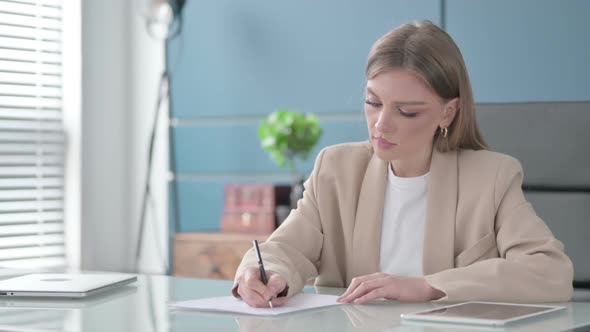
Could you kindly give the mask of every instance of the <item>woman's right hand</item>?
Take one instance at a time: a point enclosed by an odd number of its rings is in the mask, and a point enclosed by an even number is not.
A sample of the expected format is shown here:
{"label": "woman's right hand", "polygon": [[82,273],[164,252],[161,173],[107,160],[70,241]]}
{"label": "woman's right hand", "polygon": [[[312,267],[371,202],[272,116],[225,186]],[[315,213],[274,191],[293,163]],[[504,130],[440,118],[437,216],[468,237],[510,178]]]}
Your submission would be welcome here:
{"label": "woman's right hand", "polygon": [[271,271],[266,271],[268,279],[267,285],[263,284],[260,277],[260,270],[256,267],[250,267],[243,270],[243,272],[236,278],[237,292],[245,303],[253,307],[262,308],[269,307],[268,301],[271,300],[273,306],[283,306],[288,300],[287,296],[279,297],[278,296],[287,286],[286,280],[281,276]]}

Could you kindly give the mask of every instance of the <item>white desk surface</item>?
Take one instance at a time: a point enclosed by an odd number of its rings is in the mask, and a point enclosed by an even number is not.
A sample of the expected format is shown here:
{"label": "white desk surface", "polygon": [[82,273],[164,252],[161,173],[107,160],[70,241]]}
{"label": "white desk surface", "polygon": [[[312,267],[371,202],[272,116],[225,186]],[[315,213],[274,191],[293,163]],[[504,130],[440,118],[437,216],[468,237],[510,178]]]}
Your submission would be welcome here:
{"label": "white desk surface", "polygon": [[[366,305],[346,305],[282,316],[278,318],[238,317],[226,314],[211,314],[192,312],[172,311],[167,307],[167,302],[226,295],[230,292],[231,282],[227,281],[140,275],[136,283],[85,300],[33,301],[0,300],[0,331],[108,331],[112,332],[123,331],[184,331],[274,331],[319,331],[323,332],[338,331],[475,331],[565,331],[590,324],[590,302],[578,302],[562,303],[568,310],[554,313],[542,318],[533,319],[504,328],[478,328],[473,326],[447,325],[407,325],[399,320],[400,314],[436,307],[431,303],[403,304],[393,301],[387,301]],[[340,295],[345,289],[306,287],[305,292]]]}

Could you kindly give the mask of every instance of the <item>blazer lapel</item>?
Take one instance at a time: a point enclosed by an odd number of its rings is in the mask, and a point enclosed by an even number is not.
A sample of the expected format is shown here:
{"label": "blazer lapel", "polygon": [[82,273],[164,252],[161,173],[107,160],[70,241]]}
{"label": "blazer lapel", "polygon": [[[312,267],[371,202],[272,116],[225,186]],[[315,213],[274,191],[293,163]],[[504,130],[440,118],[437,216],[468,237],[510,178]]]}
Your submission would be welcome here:
{"label": "blazer lapel", "polygon": [[454,251],[455,225],[458,187],[458,156],[457,151],[442,153],[434,148],[432,158],[427,187],[427,200],[423,255],[423,269],[424,275],[428,275],[445,270],[450,269],[454,267]]}
{"label": "blazer lapel", "polygon": [[356,213],[352,244],[353,260],[346,281],[348,285],[352,278],[358,276],[377,272],[379,270],[380,250],[382,220],[387,176],[387,168],[389,163],[381,160],[374,154],[369,162],[361,187]]}

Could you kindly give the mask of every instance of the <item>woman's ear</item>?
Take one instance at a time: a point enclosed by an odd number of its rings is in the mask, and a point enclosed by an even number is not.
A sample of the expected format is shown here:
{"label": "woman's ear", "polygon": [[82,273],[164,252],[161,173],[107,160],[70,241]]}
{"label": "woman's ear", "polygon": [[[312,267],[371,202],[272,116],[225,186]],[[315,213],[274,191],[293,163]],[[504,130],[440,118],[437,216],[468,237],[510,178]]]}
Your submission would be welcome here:
{"label": "woman's ear", "polygon": [[445,104],[443,110],[443,115],[440,123],[440,127],[445,128],[449,127],[456,115],[456,114],[459,110],[459,99],[458,97],[450,100],[446,103]]}

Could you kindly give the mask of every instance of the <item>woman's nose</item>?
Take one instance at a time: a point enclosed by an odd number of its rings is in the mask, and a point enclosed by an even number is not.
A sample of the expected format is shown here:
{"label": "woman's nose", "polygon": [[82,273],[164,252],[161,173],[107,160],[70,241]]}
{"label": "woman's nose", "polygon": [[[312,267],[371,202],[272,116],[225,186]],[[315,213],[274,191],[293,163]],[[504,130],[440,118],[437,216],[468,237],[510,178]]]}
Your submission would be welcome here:
{"label": "woman's nose", "polygon": [[394,126],[392,115],[393,112],[390,112],[386,110],[383,110],[379,115],[379,116],[376,123],[375,124],[375,128],[380,132],[387,133],[392,131]]}

